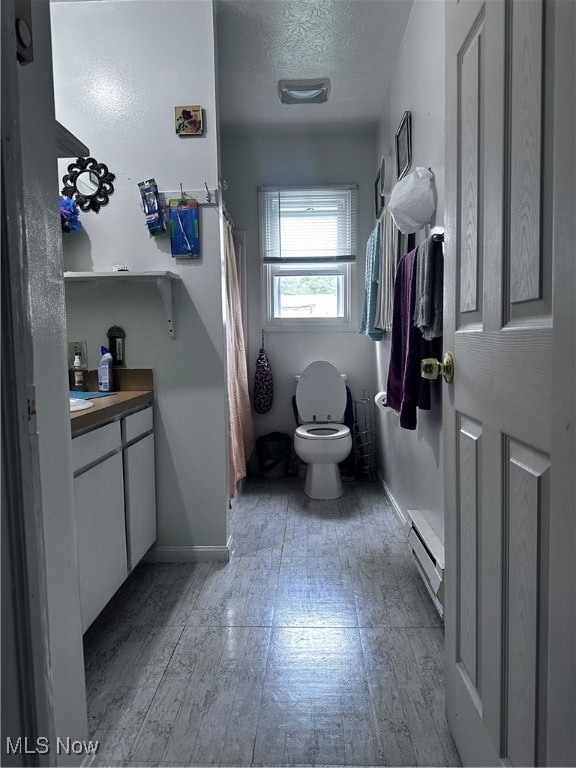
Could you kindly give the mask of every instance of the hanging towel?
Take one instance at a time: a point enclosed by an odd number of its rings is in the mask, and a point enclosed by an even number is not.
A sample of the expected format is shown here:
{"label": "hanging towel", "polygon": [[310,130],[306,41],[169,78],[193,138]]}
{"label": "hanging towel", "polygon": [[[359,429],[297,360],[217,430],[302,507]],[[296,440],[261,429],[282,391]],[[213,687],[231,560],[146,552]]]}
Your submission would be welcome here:
{"label": "hanging towel", "polygon": [[381,245],[381,258],[380,279],[378,283],[377,308],[375,319],[375,328],[385,331],[390,331],[392,326],[392,317],[394,286],[394,278],[396,270],[396,253],[395,242],[396,229],[390,214],[386,209],[382,216],[380,241]]}
{"label": "hanging towel", "polygon": [[378,282],[380,278],[380,227],[378,224],[370,235],[367,244],[366,253],[365,276],[365,294],[363,311],[359,333],[362,335],[367,335],[375,341],[382,339],[383,334],[381,330],[375,328],[378,288]]}
{"label": "hanging towel", "polygon": [[413,325],[412,319],[414,314],[417,248],[404,256],[399,263],[395,281],[391,349],[387,386],[387,405],[400,414],[400,426],[404,428],[414,430],[417,424],[416,408],[430,410],[430,381],[421,378],[420,371],[421,359],[432,356],[431,342],[424,340],[418,328]]}
{"label": "hanging towel", "polygon": [[383,316],[384,312],[385,296],[386,272],[385,245],[386,231],[384,213],[378,222],[379,230],[379,236],[380,278],[377,284],[377,290],[376,305],[374,321],[374,327],[379,330],[385,330],[383,326],[384,320]]}
{"label": "hanging towel", "polygon": [[443,252],[442,243],[437,241],[432,236],[419,246],[418,250],[416,272],[415,307],[413,319],[414,325],[420,329],[424,338],[430,340],[442,336],[443,330]]}
{"label": "hanging towel", "polygon": [[273,400],[273,379],[271,367],[264,346],[264,332],[262,332],[262,345],[260,349],[256,363],[253,398],[253,408],[258,414],[263,414],[269,411],[272,406]]}

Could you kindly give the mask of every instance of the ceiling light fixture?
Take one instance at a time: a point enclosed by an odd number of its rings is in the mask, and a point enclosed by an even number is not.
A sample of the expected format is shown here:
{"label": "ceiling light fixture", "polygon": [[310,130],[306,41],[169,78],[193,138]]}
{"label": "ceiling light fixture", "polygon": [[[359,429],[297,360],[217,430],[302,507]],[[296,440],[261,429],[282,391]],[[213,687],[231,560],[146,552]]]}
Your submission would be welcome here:
{"label": "ceiling light fixture", "polygon": [[327,77],[320,79],[282,80],[278,81],[278,91],[280,99],[283,104],[316,104],[323,103],[327,101],[330,89],[330,81]]}

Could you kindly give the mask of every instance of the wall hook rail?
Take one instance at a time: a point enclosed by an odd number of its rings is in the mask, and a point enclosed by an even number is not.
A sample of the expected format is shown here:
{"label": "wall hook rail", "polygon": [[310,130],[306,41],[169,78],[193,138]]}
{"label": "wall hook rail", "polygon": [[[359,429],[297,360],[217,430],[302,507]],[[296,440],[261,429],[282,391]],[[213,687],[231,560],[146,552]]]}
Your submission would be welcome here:
{"label": "wall hook rail", "polygon": [[164,190],[159,192],[160,200],[162,207],[166,209],[169,199],[177,199],[181,202],[185,202],[192,199],[197,200],[199,207],[212,206],[217,205],[217,191],[208,188],[204,182],[205,189],[183,189],[183,184],[180,182],[180,192],[169,190]]}

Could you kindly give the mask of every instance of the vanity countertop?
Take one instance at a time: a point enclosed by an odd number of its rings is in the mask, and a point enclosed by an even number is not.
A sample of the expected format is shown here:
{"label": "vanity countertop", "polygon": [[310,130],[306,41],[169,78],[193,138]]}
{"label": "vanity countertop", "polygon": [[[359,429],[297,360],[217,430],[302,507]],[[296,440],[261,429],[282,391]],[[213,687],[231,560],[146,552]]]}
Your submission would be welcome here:
{"label": "vanity countertop", "polygon": [[70,413],[72,437],[85,429],[97,427],[106,422],[120,417],[126,413],[137,408],[152,404],[155,393],[151,390],[142,390],[140,391],[122,391],[103,397],[91,400],[93,407],[83,410]]}
{"label": "vanity countertop", "polygon": [[[114,394],[98,397],[88,401],[94,405],[88,409],[71,412],[70,416],[72,437],[77,436],[80,432],[100,426],[108,421],[112,421],[121,417],[131,411],[152,404],[154,399],[154,390],[153,373],[151,369],[114,369],[114,383],[117,390]],[[98,391],[97,376],[97,371],[85,371],[85,381],[88,391],[93,392]]]}

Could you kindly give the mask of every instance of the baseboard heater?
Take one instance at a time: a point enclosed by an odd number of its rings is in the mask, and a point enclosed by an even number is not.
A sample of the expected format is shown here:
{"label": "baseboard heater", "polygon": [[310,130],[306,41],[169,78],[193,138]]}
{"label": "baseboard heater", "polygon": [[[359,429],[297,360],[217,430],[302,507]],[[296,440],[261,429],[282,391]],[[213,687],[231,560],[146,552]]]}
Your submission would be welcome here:
{"label": "baseboard heater", "polygon": [[419,572],[437,610],[442,618],[444,613],[444,558],[443,525],[437,514],[427,510],[408,510],[407,513],[409,526],[408,541]]}

